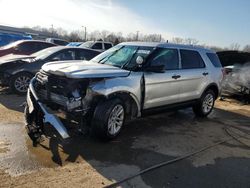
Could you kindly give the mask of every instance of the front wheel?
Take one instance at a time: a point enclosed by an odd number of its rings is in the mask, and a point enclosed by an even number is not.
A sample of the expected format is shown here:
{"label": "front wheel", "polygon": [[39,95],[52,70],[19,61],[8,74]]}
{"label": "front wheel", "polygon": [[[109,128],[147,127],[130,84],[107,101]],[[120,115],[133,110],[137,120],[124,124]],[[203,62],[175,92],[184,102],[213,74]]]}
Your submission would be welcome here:
{"label": "front wheel", "polygon": [[17,94],[22,95],[26,94],[27,91],[29,86],[30,81],[33,76],[32,74],[26,72],[22,72],[20,73],[19,73],[15,75],[11,78],[10,83],[11,90]]}
{"label": "front wheel", "polygon": [[99,104],[96,108],[93,116],[92,125],[92,129],[96,136],[97,136],[102,139],[109,140],[113,139],[118,136],[118,135],[121,131],[122,128],[125,121],[125,109],[123,104],[121,100],[117,99],[112,99]]}
{"label": "front wheel", "polygon": [[207,91],[203,94],[198,102],[193,106],[193,110],[196,115],[200,117],[205,117],[210,114],[213,109],[215,100],[215,93],[211,90],[209,90]]}

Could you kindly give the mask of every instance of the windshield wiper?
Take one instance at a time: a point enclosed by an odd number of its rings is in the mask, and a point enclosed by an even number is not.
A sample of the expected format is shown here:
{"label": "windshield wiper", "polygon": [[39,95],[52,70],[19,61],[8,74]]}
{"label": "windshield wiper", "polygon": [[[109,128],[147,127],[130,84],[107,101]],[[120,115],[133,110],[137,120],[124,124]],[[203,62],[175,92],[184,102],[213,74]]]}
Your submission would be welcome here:
{"label": "windshield wiper", "polygon": [[[118,52],[118,50],[122,49],[124,46],[114,51],[113,52],[112,54],[110,54],[110,55],[103,58],[100,61],[97,62],[103,64],[109,60],[111,56],[115,55]],[[106,59],[105,61],[102,60]],[[107,59],[106,59],[107,58]],[[102,61],[103,61],[103,62]]]}

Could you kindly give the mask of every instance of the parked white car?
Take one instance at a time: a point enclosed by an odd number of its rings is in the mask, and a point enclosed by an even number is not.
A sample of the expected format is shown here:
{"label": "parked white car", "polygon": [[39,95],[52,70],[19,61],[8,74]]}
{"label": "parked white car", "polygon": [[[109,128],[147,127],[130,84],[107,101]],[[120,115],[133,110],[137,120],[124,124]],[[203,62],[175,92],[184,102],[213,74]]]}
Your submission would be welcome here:
{"label": "parked white car", "polygon": [[108,50],[109,48],[113,47],[113,44],[109,42],[99,41],[88,41],[84,43],[79,46],[80,47],[93,49],[97,50],[102,51]]}

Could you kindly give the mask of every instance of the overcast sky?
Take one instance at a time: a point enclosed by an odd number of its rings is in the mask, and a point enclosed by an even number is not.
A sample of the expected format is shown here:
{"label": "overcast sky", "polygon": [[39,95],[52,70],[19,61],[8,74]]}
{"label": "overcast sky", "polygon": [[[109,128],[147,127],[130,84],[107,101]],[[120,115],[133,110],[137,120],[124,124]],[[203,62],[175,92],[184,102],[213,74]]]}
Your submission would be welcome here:
{"label": "overcast sky", "polygon": [[38,26],[50,28],[52,24],[56,27],[61,27],[69,31],[74,30],[79,30],[85,25],[89,31],[100,30],[108,30],[116,32],[121,32],[125,35],[131,32],[139,31],[142,33],[155,33],[162,34],[165,39],[170,39],[175,36],[187,38],[188,37],[195,38],[201,42],[209,45],[228,46],[232,43],[238,42],[242,47],[246,44],[250,44],[250,7],[250,0],[211,0],[207,1],[191,0],[126,0],[32,0],[0,0],[0,24],[4,24],[14,26]]}

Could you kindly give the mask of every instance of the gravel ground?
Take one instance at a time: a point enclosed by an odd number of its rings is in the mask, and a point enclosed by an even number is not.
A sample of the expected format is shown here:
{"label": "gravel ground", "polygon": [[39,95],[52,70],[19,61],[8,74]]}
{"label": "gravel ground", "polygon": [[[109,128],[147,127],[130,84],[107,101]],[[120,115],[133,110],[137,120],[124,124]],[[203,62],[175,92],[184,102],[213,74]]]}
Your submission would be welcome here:
{"label": "gravel ground", "polygon": [[[88,136],[77,135],[66,143],[54,136],[47,138],[38,147],[33,147],[25,132],[21,105],[26,98],[11,94],[5,89],[0,89],[0,187],[102,187],[110,184],[157,163],[175,158],[229,137],[223,129],[230,126],[250,127],[250,107],[234,100],[217,101],[215,110],[208,118],[202,119],[196,118],[190,109],[181,110],[176,112],[167,112],[142,118],[128,123],[119,137],[112,142],[104,143]],[[250,151],[247,146],[233,140],[177,163],[157,169],[122,184],[121,187],[250,187]],[[250,146],[249,138],[245,138],[240,140]]]}

